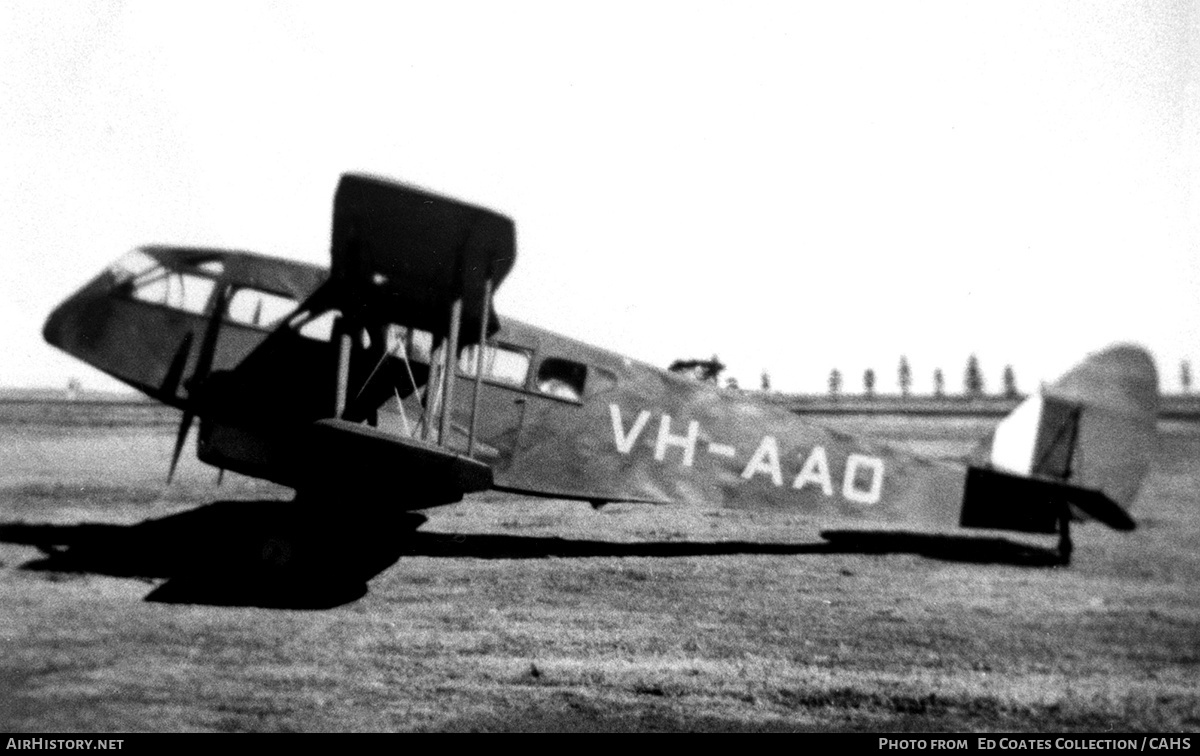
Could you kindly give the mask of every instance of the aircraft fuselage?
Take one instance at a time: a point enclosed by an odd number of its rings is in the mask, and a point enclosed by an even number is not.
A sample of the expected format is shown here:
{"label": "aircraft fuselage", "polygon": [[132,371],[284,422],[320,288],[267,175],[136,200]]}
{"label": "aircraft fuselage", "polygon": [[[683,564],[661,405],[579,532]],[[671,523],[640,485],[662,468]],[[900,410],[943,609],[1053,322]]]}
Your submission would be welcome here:
{"label": "aircraft fuselage", "polygon": [[[802,421],[790,412],[737,391],[722,390],[510,318],[503,318],[485,348],[473,456],[491,466],[495,488],[539,495],[600,501],[682,502],[769,508],[957,524],[965,481],[964,469],[922,459]],[[328,277],[321,267],[238,252],[152,247],[137,253],[138,270],[124,258],[61,305],[48,320],[44,333],[49,342],[159,400],[182,408],[195,401],[202,423],[201,458],[223,467],[295,485],[291,451],[284,442],[299,425],[333,415],[336,350],[333,327],[316,312],[296,313]],[[348,418],[396,435],[428,437],[431,429],[421,428],[422,404],[428,404],[431,336],[399,326],[355,341]],[[254,379],[220,391],[221,401],[194,396],[189,383],[218,304],[224,305],[212,360],[214,373],[238,374],[241,363],[258,350]],[[471,345],[458,356],[450,447],[465,452],[468,420],[473,405],[477,348]],[[260,350],[271,334],[291,330],[292,336]],[[400,360],[391,340],[408,338]]]}

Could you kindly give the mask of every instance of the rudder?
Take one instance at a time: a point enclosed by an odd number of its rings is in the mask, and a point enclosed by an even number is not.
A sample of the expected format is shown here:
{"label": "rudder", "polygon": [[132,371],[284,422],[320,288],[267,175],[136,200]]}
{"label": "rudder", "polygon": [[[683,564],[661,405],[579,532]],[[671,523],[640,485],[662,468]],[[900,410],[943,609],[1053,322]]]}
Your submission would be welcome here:
{"label": "rudder", "polygon": [[[1078,489],[1099,493],[1122,509],[1131,506],[1149,469],[1157,445],[1158,383],[1154,361],[1143,348],[1122,343],[1092,354],[1054,383],[1041,389],[998,425],[993,437],[989,458],[991,469],[1041,480],[1053,481]],[[1111,518],[1082,503],[1083,497],[1070,497],[1076,519],[1085,513],[1119,527]]]}

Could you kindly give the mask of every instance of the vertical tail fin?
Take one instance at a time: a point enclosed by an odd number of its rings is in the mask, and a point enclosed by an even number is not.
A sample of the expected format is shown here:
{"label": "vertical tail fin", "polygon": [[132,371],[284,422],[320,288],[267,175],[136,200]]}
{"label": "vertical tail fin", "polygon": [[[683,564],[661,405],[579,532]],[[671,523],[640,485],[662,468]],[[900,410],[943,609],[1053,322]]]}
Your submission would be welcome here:
{"label": "vertical tail fin", "polygon": [[[1050,480],[1098,494],[1124,509],[1132,504],[1149,469],[1157,444],[1157,417],[1159,400],[1156,369],[1148,352],[1134,345],[1116,345],[1090,355],[1056,382],[1025,401],[997,427],[991,445],[990,462],[993,469],[1042,480]],[[1086,513],[1117,526],[1103,509],[1089,505],[1087,496],[1069,496],[1076,517]]]}

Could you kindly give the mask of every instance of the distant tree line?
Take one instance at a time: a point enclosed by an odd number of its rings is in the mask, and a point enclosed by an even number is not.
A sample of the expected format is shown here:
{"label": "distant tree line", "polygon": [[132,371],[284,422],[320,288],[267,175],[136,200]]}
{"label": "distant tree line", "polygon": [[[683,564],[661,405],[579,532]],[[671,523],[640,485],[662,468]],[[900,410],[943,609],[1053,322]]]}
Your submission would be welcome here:
{"label": "distant tree line", "polygon": [[[726,366],[714,355],[708,359],[677,359],[667,368],[672,372],[713,384],[720,384],[720,377]],[[976,355],[972,354],[968,357],[963,373],[962,396],[971,397],[988,396],[984,372]],[[897,366],[896,377],[900,395],[907,398],[912,395],[913,371],[907,356],[902,355]],[[1002,373],[1002,388],[997,395],[1009,398],[1017,398],[1021,396],[1015,371],[1011,364],[1005,364]],[[837,368],[832,368],[828,376],[827,386],[830,397],[840,397],[846,388],[844,374]],[[1190,394],[1192,390],[1192,374],[1189,360],[1181,360],[1179,368],[1179,385],[1181,394]],[[862,375],[862,396],[873,397],[877,394],[877,374],[873,368],[866,368]],[[946,378],[940,366],[932,371],[932,396],[943,397],[947,395]],[[764,393],[772,390],[771,375],[764,369],[760,376],[760,388]],[[739,389],[737,378],[730,377],[724,380],[725,388]],[[68,394],[79,392],[78,380],[72,379],[68,387]]]}
{"label": "distant tree line", "polygon": [[[984,374],[977,356],[973,354],[968,358],[963,375],[963,388],[962,395],[969,397],[981,397],[987,395]],[[912,394],[913,373],[912,368],[906,356],[901,356],[897,369],[897,383],[901,396],[908,397]],[[1002,375],[1002,395],[1009,398],[1016,398],[1020,396],[1015,371],[1011,364],[1005,366]],[[867,368],[862,375],[862,396],[871,397],[876,395],[877,378],[873,368]],[[829,395],[836,398],[842,394],[843,386],[843,373],[834,367],[829,373],[828,382]],[[946,396],[946,387],[945,376],[941,368],[935,368],[932,374],[933,395],[939,397]]]}

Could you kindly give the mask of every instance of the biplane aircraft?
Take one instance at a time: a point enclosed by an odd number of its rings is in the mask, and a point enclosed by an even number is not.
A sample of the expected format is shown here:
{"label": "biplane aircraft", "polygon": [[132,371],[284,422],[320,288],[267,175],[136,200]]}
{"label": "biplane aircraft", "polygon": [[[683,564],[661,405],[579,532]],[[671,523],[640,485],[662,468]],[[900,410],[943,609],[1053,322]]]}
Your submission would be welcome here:
{"label": "biplane aircraft", "polygon": [[878,521],[909,529],[984,528],[1059,535],[1059,557],[1070,559],[1069,522],[1094,519],[1124,531],[1135,526],[1126,508],[1134,499],[1156,443],[1157,377],[1149,355],[1135,346],[1115,346],[1091,357],[1020,406],[970,460],[929,459],[823,427],[747,393],[723,390],[494,313],[492,297],[515,263],[515,226],[496,212],[365,174],[344,175],[335,193],[330,269],[238,251],[151,246],[128,253],[59,306],[43,328],[48,342],[184,413],[170,467],[173,472],[193,420],[199,418],[198,456],[204,463],[294,487],[298,500],[369,501],[372,505],[411,510],[458,502],[466,494],[491,488],[561,499],[676,505],[693,503],[807,512]]}

